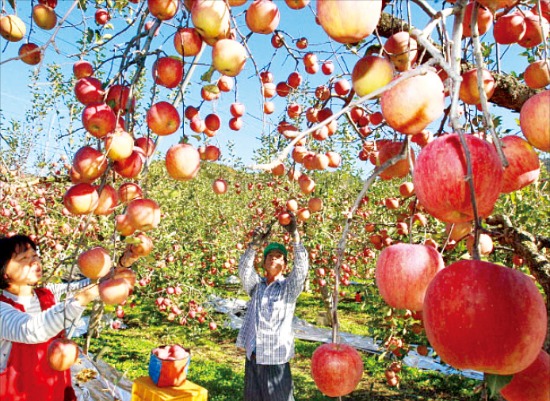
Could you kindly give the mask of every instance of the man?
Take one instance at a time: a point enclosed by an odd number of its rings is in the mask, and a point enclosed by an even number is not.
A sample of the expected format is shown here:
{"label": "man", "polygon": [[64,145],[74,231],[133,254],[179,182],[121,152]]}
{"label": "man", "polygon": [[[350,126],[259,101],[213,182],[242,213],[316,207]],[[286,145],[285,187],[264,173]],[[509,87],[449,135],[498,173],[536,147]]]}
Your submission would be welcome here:
{"label": "man", "polygon": [[265,232],[258,228],[254,232],[253,239],[239,262],[239,274],[244,289],[251,297],[245,318],[237,339],[237,346],[246,349],[244,401],[293,401],[293,386],[289,363],[294,354],[294,334],[292,330],[292,322],[297,299],[301,292],[308,272],[308,258],[306,250],[301,243],[294,215],[290,224],[283,226],[292,236],[294,252],[294,268],[285,279],[283,273],[287,266],[287,249],[280,243],[271,243],[264,249],[263,258],[264,278],[257,274],[254,268],[254,261],[257,249],[269,237],[270,229]]}

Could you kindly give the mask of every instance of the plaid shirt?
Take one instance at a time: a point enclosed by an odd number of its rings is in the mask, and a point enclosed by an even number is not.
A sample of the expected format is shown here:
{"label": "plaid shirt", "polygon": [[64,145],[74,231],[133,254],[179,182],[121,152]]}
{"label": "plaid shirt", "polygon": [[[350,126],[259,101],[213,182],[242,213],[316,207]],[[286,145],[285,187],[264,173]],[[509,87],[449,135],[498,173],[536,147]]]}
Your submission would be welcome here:
{"label": "plaid shirt", "polygon": [[269,285],[264,277],[260,277],[256,272],[253,264],[256,253],[254,249],[248,248],[239,261],[239,274],[244,289],[251,297],[246,315],[238,336],[236,346],[245,348],[247,357],[251,358],[252,352],[256,351],[256,363],[263,365],[273,365],[287,363],[294,355],[294,334],[292,330],[292,322],[297,299],[302,291],[308,270],[308,261],[307,252],[301,243],[295,243],[294,248],[294,267],[287,278],[281,277]]}

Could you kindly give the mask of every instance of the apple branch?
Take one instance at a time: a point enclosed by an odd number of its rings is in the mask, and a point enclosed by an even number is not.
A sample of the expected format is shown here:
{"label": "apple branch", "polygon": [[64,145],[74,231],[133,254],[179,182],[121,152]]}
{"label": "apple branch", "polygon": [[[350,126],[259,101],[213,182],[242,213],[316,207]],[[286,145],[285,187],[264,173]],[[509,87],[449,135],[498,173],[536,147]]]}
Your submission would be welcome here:
{"label": "apple branch", "polygon": [[409,150],[409,137],[406,136],[403,146],[399,154],[394,156],[379,166],[376,167],[371,174],[365,181],[362,189],[356,199],[352,207],[347,214],[346,223],[337,246],[337,260],[334,268],[335,276],[335,280],[332,304],[332,343],[339,343],[339,325],[337,309],[338,306],[339,292],[340,270],[344,256],[348,234],[353,217],[356,211],[359,207],[363,198],[378,175],[387,168],[406,158]]}

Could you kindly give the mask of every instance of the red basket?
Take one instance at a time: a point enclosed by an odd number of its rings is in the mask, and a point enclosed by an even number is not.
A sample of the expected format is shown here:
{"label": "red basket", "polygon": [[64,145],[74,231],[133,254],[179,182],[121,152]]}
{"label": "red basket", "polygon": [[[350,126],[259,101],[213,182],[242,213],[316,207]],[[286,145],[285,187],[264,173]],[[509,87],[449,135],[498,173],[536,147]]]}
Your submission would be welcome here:
{"label": "red basket", "polygon": [[[152,351],[150,355],[149,367],[148,369],[151,380],[159,387],[179,386],[183,384],[186,379],[191,357],[189,349],[184,348],[188,354],[186,357],[179,359],[161,359],[156,355]],[[167,348],[171,347],[170,345],[158,347],[161,348]]]}

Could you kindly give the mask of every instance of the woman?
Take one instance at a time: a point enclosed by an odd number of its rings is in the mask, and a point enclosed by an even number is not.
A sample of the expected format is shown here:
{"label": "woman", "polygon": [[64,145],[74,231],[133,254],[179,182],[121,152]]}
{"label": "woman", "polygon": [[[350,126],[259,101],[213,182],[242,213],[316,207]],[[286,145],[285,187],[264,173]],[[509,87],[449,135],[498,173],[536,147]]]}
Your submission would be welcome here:
{"label": "woman", "polygon": [[[18,235],[7,238],[3,236],[0,240],[0,401],[72,401],[77,399],[71,384],[70,370],[61,372],[51,369],[47,361],[47,350],[49,345],[55,338],[64,337],[65,329],[80,317],[87,305],[99,296],[98,287],[87,279],[70,284],[50,284],[43,287],[36,287],[42,276],[42,268],[36,245],[27,235]],[[60,303],[60,296],[67,293],[66,299]],[[125,270],[124,275],[134,274]]]}

